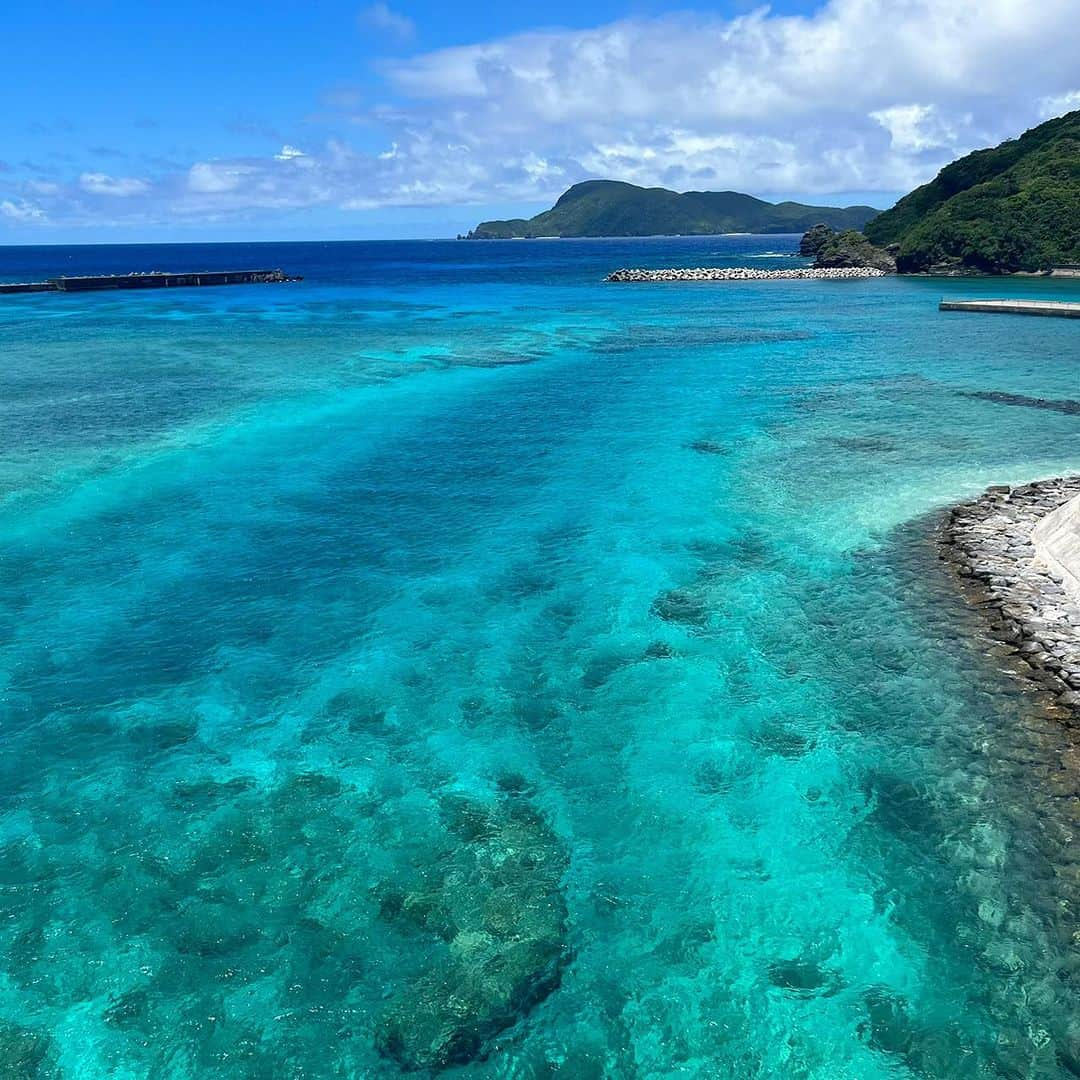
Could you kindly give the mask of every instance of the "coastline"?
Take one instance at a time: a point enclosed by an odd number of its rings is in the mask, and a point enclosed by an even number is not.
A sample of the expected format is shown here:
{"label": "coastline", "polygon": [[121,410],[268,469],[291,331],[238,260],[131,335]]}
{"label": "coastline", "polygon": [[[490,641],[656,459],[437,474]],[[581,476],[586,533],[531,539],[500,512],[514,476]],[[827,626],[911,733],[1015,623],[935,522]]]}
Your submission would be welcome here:
{"label": "coastline", "polygon": [[1020,486],[995,486],[973,501],[951,508],[939,536],[941,556],[964,582],[978,591],[969,598],[986,612],[991,635],[1023,662],[1022,675],[1055,697],[1056,702],[1080,720],[1080,475],[1038,481]]}

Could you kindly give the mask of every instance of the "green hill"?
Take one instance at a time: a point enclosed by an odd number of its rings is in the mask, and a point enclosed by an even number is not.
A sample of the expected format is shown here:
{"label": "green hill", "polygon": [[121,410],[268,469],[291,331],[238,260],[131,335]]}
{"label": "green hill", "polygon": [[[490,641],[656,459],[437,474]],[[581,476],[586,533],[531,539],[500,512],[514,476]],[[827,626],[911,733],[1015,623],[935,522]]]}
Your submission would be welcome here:
{"label": "green hill", "polygon": [[1080,110],[1045,123],[995,148],[977,151],[947,166],[933,181],[916,190],[864,227],[867,237],[877,245],[899,244],[897,259],[900,272],[969,271],[996,273],[1045,270],[1055,265],[1080,263]]}
{"label": "green hill", "polygon": [[773,204],[736,192],[690,192],[681,194],[660,188],[643,188],[617,181],[593,180],[574,185],[562,195],[553,208],[532,218],[483,222],[469,233],[468,239],[504,239],[516,237],[599,237],[673,235],[712,235],[735,232],[762,233],[801,233],[821,222],[840,230],[861,229],[878,211],[868,206],[841,208],[817,207],[791,202]]}

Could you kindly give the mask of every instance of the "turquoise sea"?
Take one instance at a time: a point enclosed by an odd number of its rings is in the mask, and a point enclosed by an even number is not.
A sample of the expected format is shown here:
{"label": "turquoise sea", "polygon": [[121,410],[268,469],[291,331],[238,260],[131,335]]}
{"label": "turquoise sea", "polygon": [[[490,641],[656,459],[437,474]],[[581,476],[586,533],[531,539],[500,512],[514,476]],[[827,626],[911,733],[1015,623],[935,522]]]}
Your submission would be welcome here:
{"label": "turquoise sea", "polygon": [[1080,755],[1075,737],[1009,671],[938,561],[931,539],[939,511],[987,486],[1080,470],[1080,375],[1078,326],[1066,320],[938,314],[942,293],[1080,297],[1080,283],[893,280],[614,286],[602,278],[620,265],[795,265],[792,236],[665,240],[0,249],[0,279],[64,272],[272,265],[305,275],[303,284],[144,293],[4,297],[0,312],[0,1076],[77,1078],[212,1077],[712,1078],[1063,1077],[1080,1075]]}

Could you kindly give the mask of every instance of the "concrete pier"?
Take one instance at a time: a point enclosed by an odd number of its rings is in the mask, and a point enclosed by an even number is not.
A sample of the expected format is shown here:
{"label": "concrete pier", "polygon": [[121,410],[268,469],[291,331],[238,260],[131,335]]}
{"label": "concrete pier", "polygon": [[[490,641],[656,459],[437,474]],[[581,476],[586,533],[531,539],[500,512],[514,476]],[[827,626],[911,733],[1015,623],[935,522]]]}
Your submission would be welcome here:
{"label": "concrete pier", "polygon": [[1080,303],[1073,303],[1053,301],[990,299],[956,301],[944,299],[940,302],[939,311],[952,311],[1046,316],[1072,318],[1080,318]]}
{"label": "concrete pier", "polygon": [[43,281],[41,282],[0,283],[0,294],[14,294],[55,291],[55,287],[50,281]]}
{"label": "concrete pier", "polygon": [[155,271],[113,275],[56,276],[41,282],[0,283],[0,295],[36,292],[77,292],[130,289],[197,287],[266,283],[280,283],[303,280],[299,277],[285,274],[281,269],[255,269],[247,270],[205,271],[181,273]]}

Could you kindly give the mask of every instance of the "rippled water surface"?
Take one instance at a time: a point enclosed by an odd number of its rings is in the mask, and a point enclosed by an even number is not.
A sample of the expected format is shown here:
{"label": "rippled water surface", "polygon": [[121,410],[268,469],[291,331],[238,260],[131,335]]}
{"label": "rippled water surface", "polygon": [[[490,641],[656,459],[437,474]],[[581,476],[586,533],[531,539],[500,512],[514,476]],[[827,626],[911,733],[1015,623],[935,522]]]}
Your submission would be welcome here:
{"label": "rippled water surface", "polygon": [[[6,297],[0,306],[0,1075],[20,1077],[395,1077],[407,1071],[479,1077],[1051,1077],[1080,1075],[1079,749],[1060,719],[1015,681],[938,565],[929,539],[937,510],[986,486],[1080,469],[1080,415],[1036,402],[1080,400],[1080,337],[1070,321],[938,314],[940,294],[980,296],[986,283],[903,280],[611,286],[601,278],[619,265],[790,265],[791,237],[616,242],[425,243],[152,249],[3,249],[0,275],[265,264],[305,274],[303,284],[138,294]],[[993,293],[1076,298],[1078,283],[996,282]]]}

